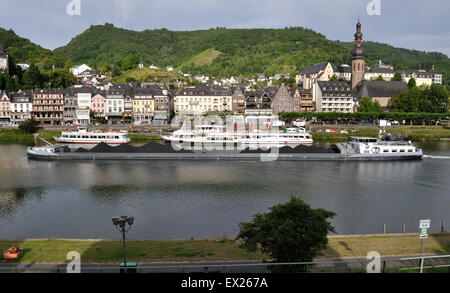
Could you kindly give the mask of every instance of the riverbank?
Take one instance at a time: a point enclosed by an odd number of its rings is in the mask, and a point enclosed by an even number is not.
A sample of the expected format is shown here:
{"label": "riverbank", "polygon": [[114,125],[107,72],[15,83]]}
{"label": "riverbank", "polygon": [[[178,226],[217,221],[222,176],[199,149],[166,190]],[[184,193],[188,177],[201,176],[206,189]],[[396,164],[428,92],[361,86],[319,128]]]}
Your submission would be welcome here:
{"label": "riverbank", "polygon": [[[313,125],[307,128],[313,130],[312,136],[315,141],[329,142],[346,141],[352,136],[369,136],[374,137],[378,136],[378,126],[347,125],[324,126],[320,125]],[[439,126],[394,126],[392,127],[388,127],[386,131],[409,137],[413,141],[429,141],[450,140],[450,129]],[[0,129],[0,143],[10,143],[33,144],[35,140],[32,134],[24,133],[17,129]],[[153,141],[160,141],[161,139],[159,135],[142,134],[129,134],[131,141],[137,143]],[[39,133],[41,137],[54,143],[53,137],[61,135],[61,131],[49,130],[40,130]],[[325,132],[326,128],[338,132],[335,134]],[[343,130],[347,131],[349,133],[339,133]],[[352,130],[356,131],[358,133],[351,133]],[[319,128],[322,132],[318,133]]]}
{"label": "riverbank", "polygon": [[[314,125],[308,128],[314,131],[312,135],[314,140],[319,141],[346,141],[352,136],[364,136],[377,137],[379,129],[377,126],[347,125],[326,126]],[[429,141],[450,140],[450,129],[439,126],[395,126],[391,127],[386,127],[386,133],[393,133],[408,137],[412,141]],[[337,134],[327,133],[324,131],[327,129],[333,130],[337,132]],[[357,133],[351,133],[352,130],[357,131]],[[343,130],[349,133],[340,133]],[[323,132],[318,133],[319,128]]]}
{"label": "riverbank", "polygon": [[[145,263],[156,262],[179,262],[224,261],[261,261],[268,260],[268,256],[258,252],[250,253],[240,248],[236,241],[227,239],[211,240],[127,240],[127,257],[129,261]],[[24,253],[17,262],[26,263],[66,263],[66,256],[69,251],[79,251],[83,263],[119,263],[122,259],[122,240],[87,240],[37,239],[35,240],[0,240],[0,249],[3,251],[13,245],[23,247]],[[419,253],[420,243],[418,234],[382,234],[380,235],[334,236],[329,237],[329,244],[326,250],[322,252],[321,258],[334,258],[365,257],[369,251],[377,251],[383,256],[392,256],[415,255]],[[428,239],[424,240],[423,250],[425,254],[450,254],[450,233],[430,234]],[[4,262],[15,262],[13,261],[0,261]]]}
{"label": "riverbank", "polygon": [[[30,144],[34,144],[35,140],[33,134],[24,133],[17,129],[0,129],[0,143],[7,143]],[[130,134],[128,135],[132,142],[136,142],[137,143],[141,142],[156,141],[160,141],[161,139],[159,135],[135,134]],[[61,131],[47,130],[40,130],[38,133],[41,137],[53,143],[55,142],[53,137],[61,135]]]}

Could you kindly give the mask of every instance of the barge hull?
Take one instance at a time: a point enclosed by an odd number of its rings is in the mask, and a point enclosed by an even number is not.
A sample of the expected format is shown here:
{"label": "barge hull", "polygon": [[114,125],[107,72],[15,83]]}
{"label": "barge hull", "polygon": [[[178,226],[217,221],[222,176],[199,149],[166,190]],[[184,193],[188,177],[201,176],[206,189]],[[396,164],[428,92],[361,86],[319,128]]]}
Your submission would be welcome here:
{"label": "barge hull", "polygon": [[421,153],[392,155],[393,154],[368,155],[352,154],[354,155],[331,154],[280,154],[276,155],[266,154],[243,154],[205,153],[134,153],[130,154],[126,153],[73,153],[45,154],[28,152],[28,157],[33,159],[46,160],[55,160],[59,161],[74,160],[94,161],[99,160],[196,160],[219,161],[380,161],[403,160],[419,160],[423,157]]}

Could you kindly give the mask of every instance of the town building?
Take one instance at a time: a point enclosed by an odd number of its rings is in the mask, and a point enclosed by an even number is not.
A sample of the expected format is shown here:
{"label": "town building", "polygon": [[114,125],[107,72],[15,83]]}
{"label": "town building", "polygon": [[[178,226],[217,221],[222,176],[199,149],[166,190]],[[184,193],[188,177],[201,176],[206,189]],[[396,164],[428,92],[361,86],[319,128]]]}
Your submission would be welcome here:
{"label": "town building", "polygon": [[371,98],[373,102],[378,102],[383,110],[387,110],[390,101],[392,97],[399,94],[404,91],[408,90],[407,84],[401,81],[364,81],[359,84],[356,88],[356,99],[359,100],[365,97]]}
{"label": "town building", "polygon": [[395,73],[392,69],[388,68],[376,67],[371,67],[373,68],[366,69],[364,73],[364,79],[367,80],[375,80],[379,78],[380,75],[385,81],[391,81],[394,77]]}
{"label": "town building", "polygon": [[91,102],[91,110],[96,117],[106,117],[106,91],[100,91],[92,97]]}
{"label": "town building", "polygon": [[78,76],[82,73],[86,71],[87,70],[92,70],[92,68],[85,64],[80,64],[82,65],[78,65],[70,69],[73,75]]}
{"label": "town building", "polygon": [[436,84],[442,84],[442,80],[443,78],[442,74],[433,74],[433,83]]}
{"label": "town building", "polygon": [[402,76],[402,78],[403,82],[408,83],[411,78],[415,78],[416,86],[430,86],[433,82],[433,74],[429,73],[424,70],[414,70],[412,71],[402,70],[397,72]]}
{"label": "town building", "polygon": [[333,65],[329,61],[321,64],[317,64],[303,68],[301,72],[296,76],[296,83],[301,85],[305,89],[311,89],[313,84],[317,81],[329,81],[335,73]]}
{"label": "town building", "polygon": [[313,100],[315,101],[316,111],[321,112],[340,112],[347,113],[354,112],[355,99],[351,87],[347,82],[343,81],[329,81],[327,82],[319,81],[314,83],[312,91]]}
{"label": "town building", "polygon": [[76,89],[77,95],[77,108],[76,112],[77,122],[80,125],[89,125],[90,123],[90,110],[92,102],[92,88],[88,87],[82,87]]}
{"label": "town building", "polygon": [[174,112],[174,103],[172,94],[168,90],[165,86],[153,85],[149,87],[153,90],[154,108],[154,112],[153,123],[158,124],[164,124],[169,122],[171,117]]}
{"label": "town building", "polygon": [[31,118],[33,95],[32,91],[20,91],[11,95],[11,126],[17,126]]}
{"label": "town building", "polygon": [[313,99],[312,92],[311,90],[299,89],[297,89],[296,94],[296,99],[298,96],[299,112],[314,112],[315,110],[315,103]]}
{"label": "town building", "polygon": [[245,98],[244,91],[245,93],[245,88],[242,84],[237,84],[231,88],[232,94],[233,92],[232,101],[232,110],[234,113],[241,114],[245,113]]}
{"label": "town building", "polygon": [[33,119],[37,121],[42,125],[62,125],[64,122],[63,112],[64,110],[64,91],[57,89],[36,89],[33,94],[33,106],[32,115]]}
{"label": "town building", "polygon": [[273,115],[272,103],[274,91],[268,88],[267,89],[247,91],[244,93],[245,97],[245,115],[255,116],[262,115]]}
{"label": "town building", "polygon": [[175,98],[175,112],[179,114],[193,114],[216,113],[232,111],[232,95],[231,91],[227,89],[203,85],[204,86],[187,87],[178,91]]}
{"label": "town building", "polygon": [[8,66],[9,58],[7,52],[5,51],[1,45],[0,46],[0,71],[8,71],[9,65]]}
{"label": "town building", "polygon": [[120,86],[113,86],[109,91],[106,97],[106,117],[108,124],[112,124],[123,123],[124,119],[125,103],[125,97],[127,93],[125,88]]}
{"label": "town building", "polygon": [[134,90],[133,111],[133,121],[134,125],[138,125],[149,124],[152,122],[154,115],[154,109],[155,109],[154,105],[153,90],[152,88],[137,88]]}
{"label": "town building", "polygon": [[15,64],[20,67],[23,71],[27,70],[30,66],[30,64],[22,62]]}
{"label": "town building", "polygon": [[350,65],[344,64],[343,65],[337,66],[334,70],[334,72],[336,76],[339,80],[351,81],[352,71],[352,69]]}
{"label": "town building", "polygon": [[6,126],[10,125],[11,121],[11,108],[10,104],[11,100],[10,95],[5,91],[1,91],[0,89],[0,126]]}
{"label": "town building", "polygon": [[294,112],[299,109],[295,105],[295,100],[289,89],[283,84],[279,87],[279,88],[275,95],[273,96],[272,103],[273,114],[278,114],[282,112]]}
{"label": "town building", "polygon": [[64,98],[63,119],[63,124],[66,125],[72,125],[73,123],[77,123],[77,114],[78,98],[76,90],[73,86],[64,90]]}

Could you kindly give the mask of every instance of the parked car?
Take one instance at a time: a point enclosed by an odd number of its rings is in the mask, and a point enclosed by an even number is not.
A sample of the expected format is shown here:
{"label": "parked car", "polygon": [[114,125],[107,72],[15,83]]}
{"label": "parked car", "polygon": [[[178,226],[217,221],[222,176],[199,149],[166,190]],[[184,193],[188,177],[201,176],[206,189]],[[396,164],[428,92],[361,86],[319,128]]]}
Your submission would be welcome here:
{"label": "parked car", "polygon": [[345,130],[341,130],[340,133],[343,134],[348,134],[349,132]]}
{"label": "parked car", "polygon": [[359,133],[359,131],[355,130],[351,130],[351,132],[349,133],[356,134],[354,133]]}

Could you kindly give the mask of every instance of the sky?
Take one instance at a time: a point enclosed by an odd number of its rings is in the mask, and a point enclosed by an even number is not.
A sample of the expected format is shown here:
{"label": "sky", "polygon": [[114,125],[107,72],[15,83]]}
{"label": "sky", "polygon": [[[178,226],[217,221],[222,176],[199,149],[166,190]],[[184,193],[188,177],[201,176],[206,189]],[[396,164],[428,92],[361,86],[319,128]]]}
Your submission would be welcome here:
{"label": "sky", "polygon": [[403,48],[441,52],[450,57],[450,26],[448,20],[450,13],[450,0],[269,0],[0,0],[0,27],[14,30],[19,36],[27,38],[45,48],[52,49],[66,45],[72,38],[86,30],[91,25],[112,23],[117,27],[135,30],[166,28],[172,30],[196,30],[216,27],[239,28],[282,28],[292,26],[299,26],[312,29],[332,40],[352,41],[356,22],[360,18],[365,40],[380,42]]}

